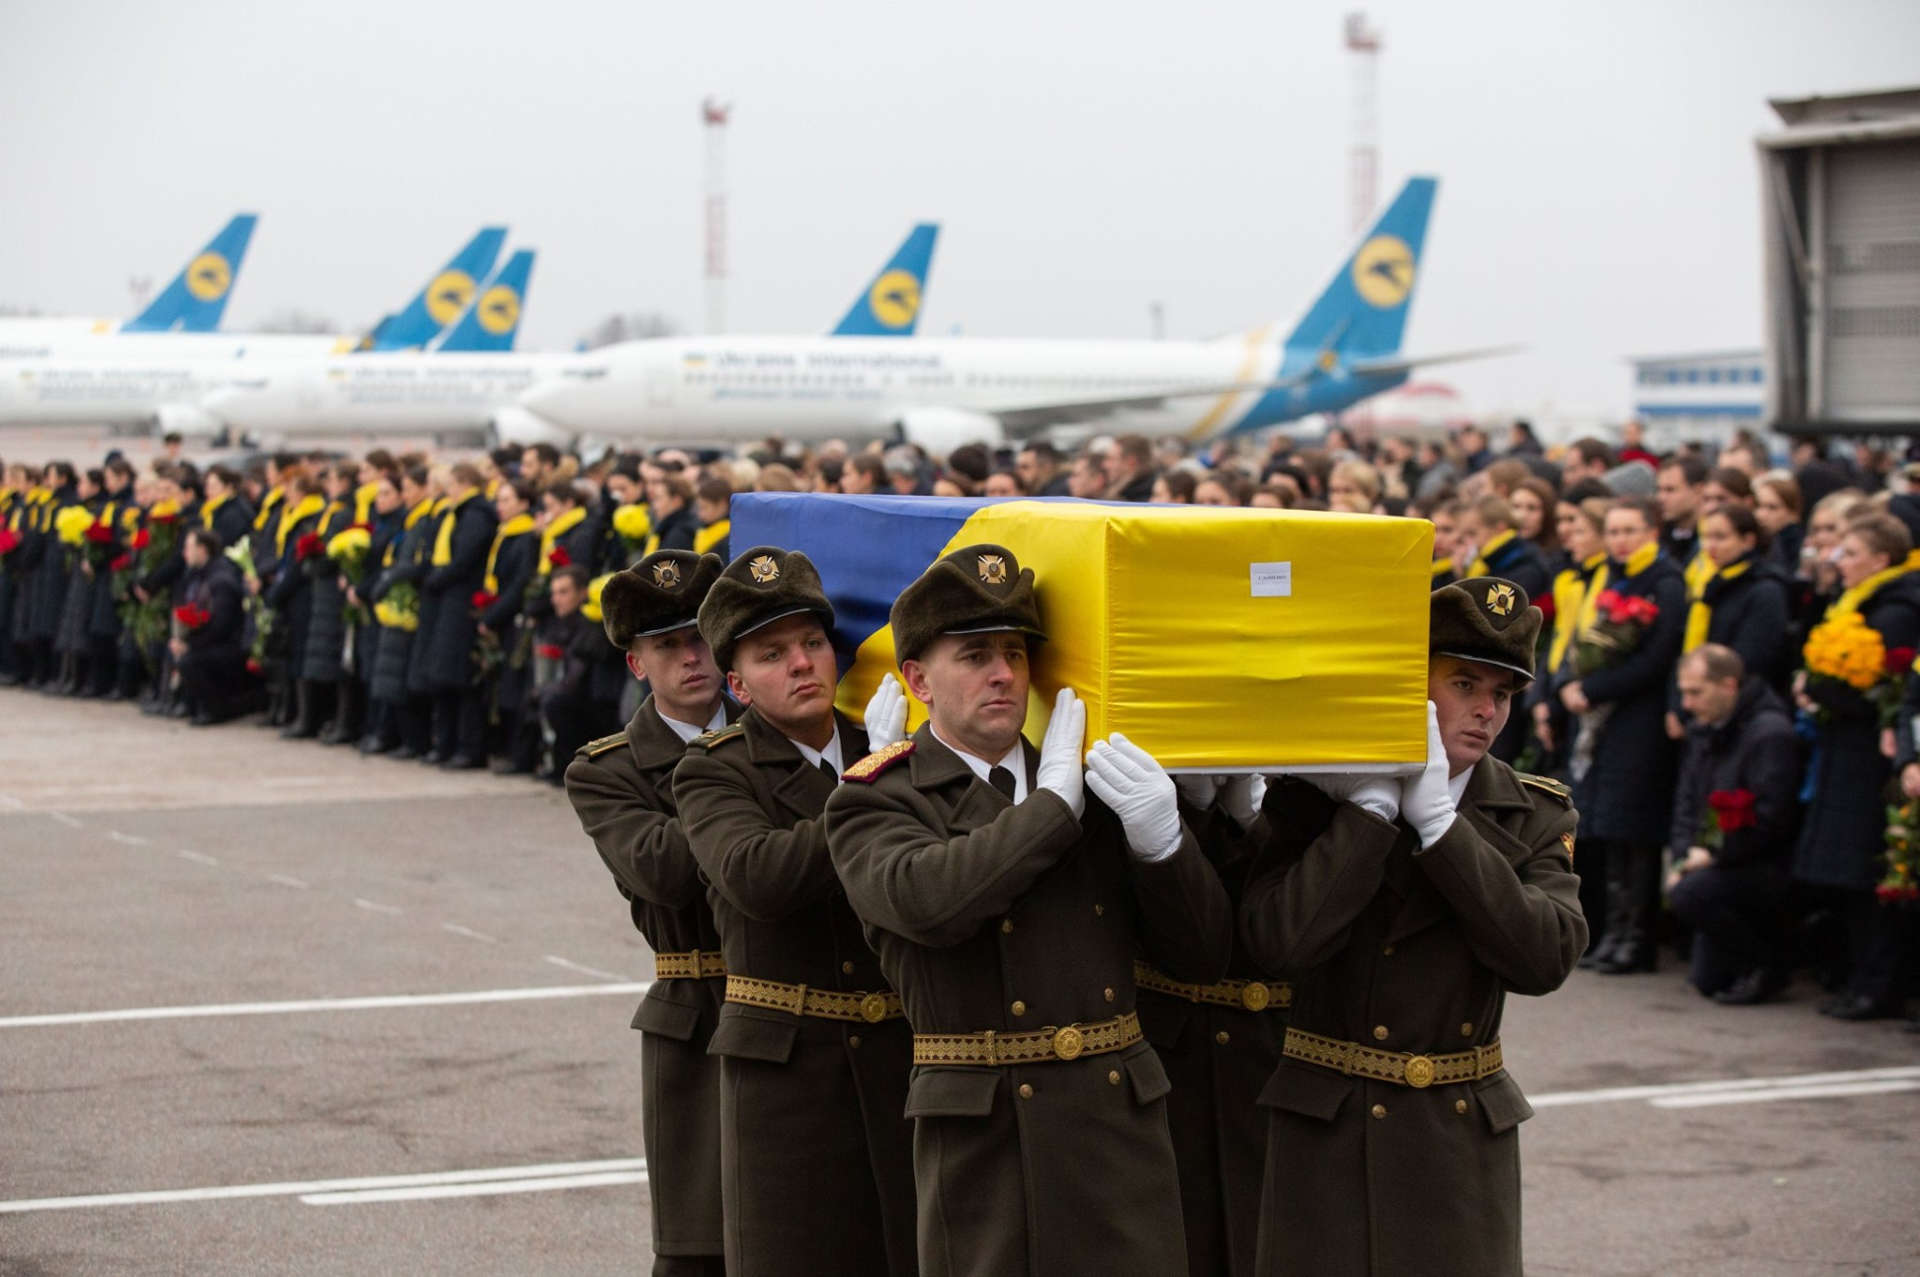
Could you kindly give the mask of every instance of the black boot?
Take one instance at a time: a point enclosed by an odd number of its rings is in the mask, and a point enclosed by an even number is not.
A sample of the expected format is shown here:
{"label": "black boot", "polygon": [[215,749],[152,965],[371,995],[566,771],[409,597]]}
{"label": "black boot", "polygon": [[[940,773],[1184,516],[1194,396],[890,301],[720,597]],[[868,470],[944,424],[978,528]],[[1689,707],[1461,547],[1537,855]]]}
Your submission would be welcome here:
{"label": "black boot", "polygon": [[332,721],[321,739],[323,744],[334,745],[354,744],[360,737],[362,686],[356,679],[348,678],[337,684],[337,708]]}
{"label": "black boot", "polygon": [[316,684],[304,679],[294,682],[295,713],[291,722],[282,730],[281,735],[283,739],[309,739],[318,733]]}
{"label": "black boot", "polygon": [[1651,934],[1652,892],[1649,885],[1649,876],[1657,878],[1659,863],[1657,849],[1616,844],[1608,869],[1608,935],[1618,937],[1610,953],[1593,968],[1604,974],[1623,974],[1655,971],[1657,964],[1657,949]]}

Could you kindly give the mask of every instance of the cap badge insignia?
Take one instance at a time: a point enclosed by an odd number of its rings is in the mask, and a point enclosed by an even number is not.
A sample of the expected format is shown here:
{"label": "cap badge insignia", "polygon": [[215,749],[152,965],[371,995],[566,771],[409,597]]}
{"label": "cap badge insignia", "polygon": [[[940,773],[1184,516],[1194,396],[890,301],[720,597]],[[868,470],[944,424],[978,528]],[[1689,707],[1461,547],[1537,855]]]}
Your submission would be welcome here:
{"label": "cap badge insignia", "polygon": [[996,554],[983,554],[978,557],[978,573],[981,580],[988,585],[997,585],[1005,583],[1009,577],[1006,562],[1003,556]]}
{"label": "cap badge insignia", "polygon": [[1486,605],[1489,611],[1497,616],[1505,617],[1512,612],[1517,601],[1516,593],[1513,587],[1501,583],[1490,588],[1486,597]]}
{"label": "cap badge insignia", "polygon": [[780,566],[771,555],[762,555],[752,560],[748,565],[749,573],[755,583],[767,584],[777,580],[780,574]]}
{"label": "cap badge insignia", "polygon": [[678,586],[681,580],[681,573],[679,565],[672,561],[662,561],[654,565],[652,574],[655,586],[664,589],[672,589]]}

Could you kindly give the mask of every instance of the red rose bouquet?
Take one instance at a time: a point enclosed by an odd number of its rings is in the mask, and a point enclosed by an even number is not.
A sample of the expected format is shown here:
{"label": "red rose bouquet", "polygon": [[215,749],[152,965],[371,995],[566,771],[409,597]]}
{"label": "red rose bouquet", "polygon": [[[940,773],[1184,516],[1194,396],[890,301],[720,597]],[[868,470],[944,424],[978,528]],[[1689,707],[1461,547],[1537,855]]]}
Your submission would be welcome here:
{"label": "red rose bouquet", "polygon": [[[1593,619],[1575,634],[1571,657],[1576,675],[1582,678],[1620,663],[1637,648],[1647,631],[1659,618],[1659,606],[1649,597],[1623,594],[1615,589],[1605,589],[1596,597]],[[1591,766],[1598,739],[1614,708],[1611,704],[1594,707],[1578,717],[1581,729],[1568,763],[1573,780],[1582,780]]]}
{"label": "red rose bouquet", "polygon": [[314,557],[325,553],[326,547],[324,539],[318,534],[309,532],[300,536],[295,544],[295,562],[304,562]]}
{"label": "red rose bouquet", "polygon": [[17,533],[8,528],[0,527],[0,558],[4,558],[20,547],[21,540]]}
{"label": "red rose bouquet", "polygon": [[477,612],[483,612],[494,605],[498,600],[497,594],[483,589],[473,593],[470,598],[470,605]]}
{"label": "red rose bouquet", "polygon": [[175,608],[172,613],[174,618],[184,630],[191,632],[200,629],[211,620],[211,614],[209,610],[197,604],[188,603]]}

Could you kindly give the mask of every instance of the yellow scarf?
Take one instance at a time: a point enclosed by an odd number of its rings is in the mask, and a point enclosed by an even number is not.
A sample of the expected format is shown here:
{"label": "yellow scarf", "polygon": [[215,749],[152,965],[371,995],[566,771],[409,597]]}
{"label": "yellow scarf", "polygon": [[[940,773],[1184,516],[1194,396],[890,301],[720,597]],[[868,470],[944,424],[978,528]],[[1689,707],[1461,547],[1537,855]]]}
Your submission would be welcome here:
{"label": "yellow scarf", "polygon": [[[403,521],[403,531],[410,530],[431,511],[434,503],[430,500],[424,500],[407,513]],[[396,536],[389,541],[383,556],[383,566],[392,566],[402,537]]]}
{"label": "yellow scarf", "polygon": [[695,553],[703,555],[730,535],[730,519],[724,518],[702,528],[696,533],[693,548]]}
{"label": "yellow scarf", "polygon": [[1920,551],[1915,551],[1903,562],[1892,566],[1868,577],[1857,585],[1846,590],[1826,611],[1822,620],[1833,620],[1836,616],[1849,612],[1860,612],[1865,603],[1884,585],[1920,567]]}
{"label": "yellow scarf", "polygon": [[[1598,598],[1607,589],[1611,564],[1604,561],[1596,571],[1580,610],[1578,632],[1589,632],[1598,621]],[[1659,557],[1660,547],[1657,540],[1642,547],[1631,555],[1624,565],[1624,575],[1629,579],[1638,576]]]}
{"label": "yellow scarf", "polygon": [[286,540],[292,528],[306,518],[321,511],[325,506],[325,499],[321,494],[311,493],[301,499],[297,505],[283,513],[278,523],[275,534],[276,555],[284,555]]}
{"label": "yellow scarf", "polygon": [[498,529],[486,562],[484,589],[488,593],[497,595],[499,588],[496,572],[497,559],[502,545],[510,538],[528,534],[533,531],[534,521],[530,514],[522,513],[506,521]]}
{"label": "yellow scarf", "polygon": [[343,501],[335,500],[328,503],[319,523],[315,529],[316,533],[324,537],[340,529],[336,521],[338,517],[346,512],[346,505]]}
{"label": "yellow scarf", "polygon": [[[1733,580],[1747,573],[1752,567],[1752,559],[1744,559],[1713,571],[1695,587],[1691,585],[1689,589],[1690,605],[1683,646],[1683,653],[1692,651],[1706,642],[1711,619],[1711,607],[1705,600],[1705,592],[1714,580]],[[1703,551],[1699,558],[1706,558]]]}
{"label": "yellow scarf", "polygon": [[551,521],[542,534],[539,573],[544,576],[552,571],[551,556],[558,539],[584,521],[587,514],[585,508],[575,506]]}
{"label": "yellow scarf", "polygon": [[1555,612],[1548,667],[1550,671],[1558,670],[1577,630],[1589,585],[1597,570],[1602,569],[1606,561],[1604,551],[1587,557],[1579,566],[1565,569],[1556,576],[1552,588]]}
{"label": "yellow scarf", "polygon": [[1495,536],[1479,549],[1478,555],[1469,567],[1465,575],[1468,579],[1487,576],[1492,572],[1488,561],[1492,554],[1503,548],[1515,539],[1518,533],[1510,529]]}
{"label": "yellow scarf", "polygon": [[1430,579],[1437,579],[1443,575],[1451,574],[1453,570],[1453,559],[1449,556],[1433,560],[1430,569]]}
{"label": "yellow scarf", "polygon": [[1695,597],[1716,574],[1718,570],[1717,566],[1702,548],[1697,550],[1694,555],[1684,567],[1684,576],[1690,597]]}
{"label": "yellow scarf", "polygon": [[354,522],[358,524],[369,524],[371,520],[371,511],[378,492],[378,480],[358,486],[354,492]]}
{"label": "yellow scarf", "polygon": [[217,497],[208,498],[201,508],[201,526],[210,529],[214,526],[214,517],[218,510],[232,499],[232,493],[227,493]]}
{"label": "yellow scarf", "polygon": [[263,531],[268,527],[272,514],[284,496],[284,487],[274,487],[267,492],[255,517],[253,527],[257,531]]}
{"label": "yellow scarf", "polygon": [[452,539],[458,510],[478,494],[474,491],[470,491],[457,498],[449,498],[444,502],[430,561],[433,567],[448,566],[452,561]]}

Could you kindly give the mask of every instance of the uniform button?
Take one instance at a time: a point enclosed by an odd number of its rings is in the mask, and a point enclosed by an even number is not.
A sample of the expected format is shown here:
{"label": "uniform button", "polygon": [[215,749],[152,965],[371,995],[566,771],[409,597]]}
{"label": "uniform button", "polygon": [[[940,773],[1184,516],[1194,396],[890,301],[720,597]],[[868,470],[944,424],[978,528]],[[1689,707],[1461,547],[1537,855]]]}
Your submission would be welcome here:
{"label": "uniform button", "polygon": [[1096,904],[1094,907],[1095,916],[1104,916],[1104,905],[1100,904]]}
{"label": "uniform button", "polygon": [[1002,921],[1000,928],[1003,934],[1011,934],[1015,928],[1015,924],[1011,918],[1007,918]]}
{"label": "uniform button", "polygon": [[1111,1003],[1115,1001],[1116,995],[1116,991],[1111,987],[1103,988],[1103,997],[1106,1002]]}
{"label": "uniform button", "polygon": [[1387,945],[1382,949],[1383,956],[1393,956],[1395,950],[1393,945]]}
{"label": "uniform button", "polygon": [[857,1035],[850,1035],[848,1039],[848,1044],[850,1048],[857,1049],[861,1046],[861,1038]]}
{"label": "uniform button", "polygon": [[1466,1037],[1472,1037],[1474,1030],[1474,1025],[1470,1022],[1463,1022],[1460,1027],[1461,1036]]}
{"label": "uniform button", "polygon": [[1118,1070],[1110,1070],[1107,1076],[1107,1079],[1110,1085],[1119,1085],[1122,1076]]}
{"label": "uniform button", "polygon": [[1377,1119],[1382,1119],[1387,1116],[1387,1110],[1385,1106],[1381,1104],[1375,1104],[1371,1110],[1371,1115]]}
{"label": "uniform button", "polygon": [[1384,1041],[1388,1039],[1390,1035],[1389,1029],[1383,1025],[1379,1025],[1374,1028],[1372,1032],[1373,1037],[1379,1041]]}
{"label": "uniform button", "polygon": [[1216,1033],[1214,1037],[1216,1044],[1225,1045],[1229,1043],[1230,1039],[1230,1034],[1223,1030]]}
{"label": "uniform button", "polygon": [[851,961],[843,961],[841,968],[843,974],[851,975],[854,971],[854,963]]}
{"label": "uniform button", "polygon": [[1465,1099],[1455,1100],[1454,1109],[1457,1114],[1465,1115],[1468,1111],[1468,1104]]}
{"label": "uniform button", "polygon": [[1031,1099],[1034,1093],[1034,1089],[1031,1084],[1023,1084],[1019,1085],[1018,1092],[1021,1099]]}
{"label": "uniform button", "polygon": [[1025,1014],[1027,1009],[1026,1004],[1021,1000],[1015,1000],[1011,1005],[1011,1011],[1014,1016],[1021,1016]]}

